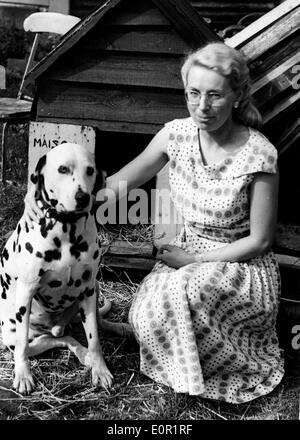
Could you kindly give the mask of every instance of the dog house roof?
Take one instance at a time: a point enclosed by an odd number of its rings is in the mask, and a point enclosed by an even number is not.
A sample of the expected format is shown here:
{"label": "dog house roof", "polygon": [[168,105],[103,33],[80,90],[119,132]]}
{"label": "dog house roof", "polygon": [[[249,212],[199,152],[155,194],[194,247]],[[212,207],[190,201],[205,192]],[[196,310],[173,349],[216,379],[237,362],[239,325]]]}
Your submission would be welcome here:
{"label": "dog house roof", "polygon": [[[221,39],[199,15],[195,9],[190,4],[187,0],[151,0],[154,6],[156,6],[170,22],[174,28],[191,48],[198,47],[200,42],[207,41],[216,41]],[[92,29],[93,29],[106,13],[114,8],[124,0],[102,0],[98,8],[72,28],[62,39],[54,49],[38,63],[34,67],[27,75],[25,79],[25,85],[32,83],[48,69],[56,60],[67,52],[71,48]]]}

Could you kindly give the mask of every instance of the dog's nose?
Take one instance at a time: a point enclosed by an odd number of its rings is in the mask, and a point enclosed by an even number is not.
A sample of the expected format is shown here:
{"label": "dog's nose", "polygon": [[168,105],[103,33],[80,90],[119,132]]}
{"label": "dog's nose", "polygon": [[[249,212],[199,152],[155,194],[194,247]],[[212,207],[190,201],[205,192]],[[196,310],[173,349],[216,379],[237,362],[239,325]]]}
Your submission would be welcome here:
{"label": "dog's nose", "polygon": [[76,192],[75,199],[77,203],[77,209],[81,209],[86,207],[89,203],[90,199],[90,195],[89,194],[84,192],[80,190]]}

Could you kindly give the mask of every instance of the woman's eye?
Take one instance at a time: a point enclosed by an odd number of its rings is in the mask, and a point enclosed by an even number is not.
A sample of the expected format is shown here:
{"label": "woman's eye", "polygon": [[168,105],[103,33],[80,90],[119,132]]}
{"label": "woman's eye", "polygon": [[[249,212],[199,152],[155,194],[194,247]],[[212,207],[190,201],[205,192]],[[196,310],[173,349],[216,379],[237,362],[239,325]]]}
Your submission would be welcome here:
{"label": "woman's eye", "polygon": [[64,174],[68,173],[69,170],[68,167],[64,166],[60,166],[58,169],[58,172],[62,174]]}
{"label": "woman's eye", "polygon": [[94,168],[92,167],[87,167],[87,174],[88,176],[92,176],[94,173]]}
{"label": "woman's eye", "polygon": [[217,93],[209,93],[209,97],[214,100],[217,100],[221,98],[223,96]]}

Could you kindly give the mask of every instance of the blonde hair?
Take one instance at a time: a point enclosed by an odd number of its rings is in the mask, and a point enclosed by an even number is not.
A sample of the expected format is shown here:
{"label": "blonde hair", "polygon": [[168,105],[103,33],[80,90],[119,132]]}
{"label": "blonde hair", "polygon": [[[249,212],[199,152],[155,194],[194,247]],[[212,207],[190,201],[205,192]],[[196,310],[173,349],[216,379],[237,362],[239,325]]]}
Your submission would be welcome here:
{"label": "blonde hair", "polygon": [[242,53],[237,50],[232,48],[221,42],[210,43],[188,55],[181,69],[182,81],[186,89],[189,70],[194,66],[202,66],[214,70],[229,79],[230,85],[233,91],[241,92],[241,96],[238,108],[233,108],[233,117],[237,118],[245,124],[254,128],[260,128],[262,124],[262,118],[259,111],[252,102],[250,77],[248,67],[245,59]]}

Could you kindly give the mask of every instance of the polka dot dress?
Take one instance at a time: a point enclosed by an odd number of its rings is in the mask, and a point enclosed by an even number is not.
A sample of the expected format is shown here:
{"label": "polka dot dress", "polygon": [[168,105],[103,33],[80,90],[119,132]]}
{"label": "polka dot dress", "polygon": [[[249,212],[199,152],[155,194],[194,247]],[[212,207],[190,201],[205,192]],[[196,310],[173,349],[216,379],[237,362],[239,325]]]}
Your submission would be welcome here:
{"label": "polka dot dress", "polygon": [[[273,252],[243,262],[207,262],[190,264],[176,270],[158,261],[152,272],[144,279],[135,295],[128,317],[140,345],[141,371],[154,380],[172,387],[174,391],[235,403],[247,402],[272,391],[280,382],[284,374],[282,357],[279,348],[275,327],[280,287],[278,264]],[[219,163],[208,165],[202,163],[198,142],[197,127],[191,117],[166,124],[169,131],[168,153],[170,161],[170,175],[171,197],[177,209],[185,220],[183,229],[172,243],[190,252],[203,252],[215,249],[249,234],[249,209],[250,185],[256,172],[276,173],[277,151],[259,131],[250,128],[249,139],[245,145],[236,155],[228,157]]]}

